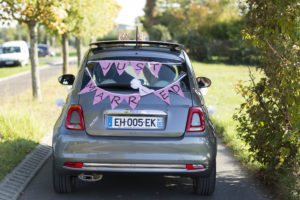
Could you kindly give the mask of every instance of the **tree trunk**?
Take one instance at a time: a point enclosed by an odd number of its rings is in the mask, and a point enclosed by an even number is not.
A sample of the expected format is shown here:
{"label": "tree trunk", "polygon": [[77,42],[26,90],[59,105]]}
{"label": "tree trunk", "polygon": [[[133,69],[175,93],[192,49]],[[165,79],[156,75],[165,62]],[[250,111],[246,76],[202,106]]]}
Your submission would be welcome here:
{"label": "tree trunk", "polygon": [[82,38],[76,37],[76,43],[77,57],[77,62],[79,68],[80,66],[80,65],[82,57],[82,46],[81,39]]}
{"label": "tree trunk", "polygon": [[33,96],[34,100],[38,100],[40,101],[42,100],[42,96],[40,88],[40,81],[38,65],[38,56],[37,45],[38,47],[37,40],[37,26],[38,26],[37,22],[33,21],[31,21],[28,23],[28,27],[30,32],[30,52],[31,70],[32,86]]}
{"label": "tree trunk", "polygon": [[66,33],[65,32],[62,36],[62,48],[63,64],[63,74],[67,74],[68,73],[69,65],[69,53],[68,38],[68,34]]}

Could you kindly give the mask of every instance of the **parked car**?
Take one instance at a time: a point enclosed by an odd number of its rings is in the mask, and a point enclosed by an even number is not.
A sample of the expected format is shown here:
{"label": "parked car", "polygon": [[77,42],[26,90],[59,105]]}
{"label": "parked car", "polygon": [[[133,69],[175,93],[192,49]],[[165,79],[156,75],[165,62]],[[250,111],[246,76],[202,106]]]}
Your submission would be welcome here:
{"label": "parked car", "polygon": [[100,180],[107,173],[149,173],[172,174],[191,177],[193,181],[193,190],[200,195],[209,195],[214,192],[216,176],[216,134],[213,124],[210,119],[199,88],[209,87],[211,83],[210,79],[203,77],[196,78],[190,60],[180,44],[148,41],[109,41],[92,43],[75,80],[75,75],[69,74],[59,76],[59,82],[64,85],[73,85],[61,114],[54,127],[53,136],[53,185],[56,192],[62,193],[71,192],[74,188],[74,181],[78,179],[91,182]]}
{"label": "parked car", "polygon": [[49,55],[49,48],[47,44],[38,44],[38,56],[40,57],[44,57]]}
{"label": "parked car", "polygon": [[0,55],[0,66],[18,66],[16,65],[25,66],[29,61],[29,54],[26,42],[24,41],[11,41],[9,42],[3,43],[2,48],[2,52]]}

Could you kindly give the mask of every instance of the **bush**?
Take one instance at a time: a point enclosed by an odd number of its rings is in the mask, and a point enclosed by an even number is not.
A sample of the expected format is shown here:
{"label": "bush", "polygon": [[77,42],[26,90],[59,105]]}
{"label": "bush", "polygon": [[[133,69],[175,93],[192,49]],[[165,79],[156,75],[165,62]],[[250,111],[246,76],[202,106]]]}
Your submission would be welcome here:
{"label": "bush", "polygon": [[[299,32],[298,28],[300,23],[299,18],[300,8],[297,4],[297,0],[284,1],[248,0],[249,8],[247,29],[245,31],[245,37],[259,48],[262,54],[259,69],[263,71],[266,77],[260,79],[256,84],[254,76],[250,73],[250,77],[253,85],[245,86],[239,83],[238,90],[245,100],[235,117],[239,122],[238,130],[242,138],[250,145],[251,157],[264,165],[263,171],[265,179],[270,183],[274,184],[281,193],[287,198],[300,198],[300,172],[299,168],[300,160],[300,67],[299,55],[300,51]],[[282,187],[282,180],[289,185]]]}
{"label": "bush", "polygon": [[168,27],[166,27],[162,25],[155,25],[152,27],[151,36],[151,40],[162,41],[167,41],[171,39],[170,33],[169,32],[167,28]]}
{"label": "bush", "polygon": [[178,39],[179,43],[185,44],[184,45],[185,47],[187,52],[191,58],[201,61],[207,61],[208,59],[208,38],[207,38],[204,36],[199,35],[197,32],[191,32],[186,35],[181,35]]}

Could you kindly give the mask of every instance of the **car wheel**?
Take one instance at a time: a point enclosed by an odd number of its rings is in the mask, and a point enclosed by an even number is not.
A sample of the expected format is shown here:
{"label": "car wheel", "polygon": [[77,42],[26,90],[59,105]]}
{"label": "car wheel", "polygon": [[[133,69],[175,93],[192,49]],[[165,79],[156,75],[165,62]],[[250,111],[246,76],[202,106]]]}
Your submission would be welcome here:
{"label": "car wheel", "polygon": [[69,175],[63,175],[59,174],[55,168],[54,166],[53,169],[53,185],[55,192],[60,193],[69,193],[73,191],[75,186],[75,178]]}
{"label": "car wheel", "polygon": [[212,165],[212,168],[209,174],[204,176],[201,176],[193,177],[193,188],[195,193],[201,195],[210,195],[214,192],[215,188],[216,176],[216,161],[214,161]]}
{"label": "car wheel", "polygon": [[20,66],[23,67],[25,66],[25,60],[24,62],[20,61]]}

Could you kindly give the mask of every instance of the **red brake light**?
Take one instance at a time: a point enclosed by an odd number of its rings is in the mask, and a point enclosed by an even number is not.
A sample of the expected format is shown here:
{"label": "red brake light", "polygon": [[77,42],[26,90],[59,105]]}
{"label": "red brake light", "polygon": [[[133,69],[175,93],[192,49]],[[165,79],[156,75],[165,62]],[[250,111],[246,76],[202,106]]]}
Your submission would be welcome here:
{"label": "red brake light", "polygon": [[[83,115],[82,109],[80,105],[71,105],[69,108],[66,119],[65,126],[67,129],[78,130],[84,130],[84,126]],[[77,112],[77,113],[79,117],[79,122],[74,123],[72,122],[71,121],[71,117],[73,112]]]}
{"label": "red brake light", "polygon": [[78,168],[82,168],[83,164],[84,163],[76,162],[67,162],[63,165],[67,167]]}
{"label": "red brake light", "polygon": [[201,169],[205,169],[205,166],[201,164],[186,164],[186,169],[191,170]]}
{"label": "red brake light", "polygon": [[198,107],[191,107],[189,110],[188,118],[186,128],[186,132],[201,132],[205,130],[205,124],[203,115],[202,110]]}

